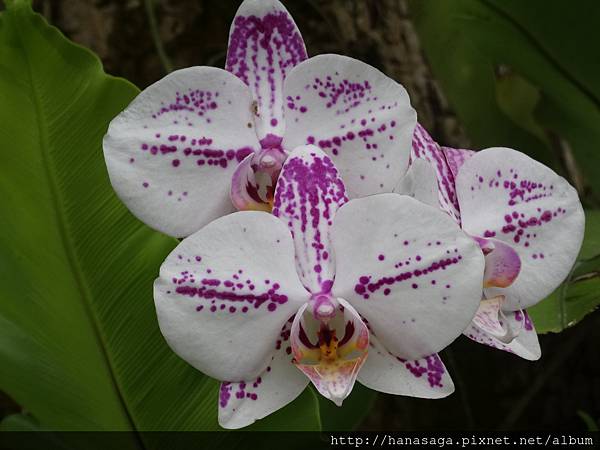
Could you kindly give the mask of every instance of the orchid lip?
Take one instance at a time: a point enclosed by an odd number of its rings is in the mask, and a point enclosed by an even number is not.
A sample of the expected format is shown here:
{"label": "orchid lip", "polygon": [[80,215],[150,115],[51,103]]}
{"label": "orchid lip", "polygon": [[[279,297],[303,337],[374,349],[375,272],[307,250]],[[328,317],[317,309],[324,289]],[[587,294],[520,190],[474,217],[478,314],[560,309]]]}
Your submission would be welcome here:
{"label": "orchid lip", "polygon": [[519,334],[520,330],[511,327],[507,318],[502,309],[502,306],[505,301],[505,296],[501,295],[489,299],[485,298],[480,302],[480,306],[473,320],[473,324],[478,328],[504,344],[508,344],[514,340]]}
{"label": "orchid lip", "polygon": [[[334,298],[328,294],[316,294],[297,315],[292,326],[292,349],[294,356],[293,362],[312,382],[319,392],[339,406],[351,391],[359,371],[367,357],[369,337],[368,330],[352,309],[341,299]],[[312,314],[304,314],[312,310]]]}

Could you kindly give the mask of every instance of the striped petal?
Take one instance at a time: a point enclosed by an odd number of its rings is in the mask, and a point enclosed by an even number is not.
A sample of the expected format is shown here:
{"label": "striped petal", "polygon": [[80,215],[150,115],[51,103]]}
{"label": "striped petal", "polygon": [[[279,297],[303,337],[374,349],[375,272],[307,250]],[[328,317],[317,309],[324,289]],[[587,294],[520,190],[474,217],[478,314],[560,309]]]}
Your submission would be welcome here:
{"label": "striped petal", "polygon": [[335,275],[335,263],[331,248],[330,232],[336,212],[347,200],[345,188],[331,159],[316,147],[308,145],[300,147],[293,151],[284,165],[278,181],[273,214],[281,219],[289,228],[294,240],[296,251],[297,270],[306,288],[312,293],[329,292]]}
{"label": "striped petal", "polygon": [[257,134],[261,140],[270,140],[273,136],[282,137],[285,125],[283,118],[283,81],[292,68],[307,58],[306,51],[302,37],[292,17],[278,0],[245,0],[239,8],[231,26],[226,64],[226,68],[249,86],[254,98],[254,111]]}

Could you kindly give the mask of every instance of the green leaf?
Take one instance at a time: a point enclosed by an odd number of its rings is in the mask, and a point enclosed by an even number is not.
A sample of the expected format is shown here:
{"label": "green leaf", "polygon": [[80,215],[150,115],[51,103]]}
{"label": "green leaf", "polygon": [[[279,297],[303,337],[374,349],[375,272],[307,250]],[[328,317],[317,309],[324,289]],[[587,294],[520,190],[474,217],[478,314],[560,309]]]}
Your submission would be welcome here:
{"label": "green leaf", "polygon": [[595,48],[600,36],[600,29],[595,25],[600,15],[600,3],[595,0],[582,0],[574,7],[566,7],[560,2],[548,2],[544,0],[457,0],[450,2],[431,0],[412,0],[411,5],[416,21],[417,28],[433,71],[476,146],[511,146],[559,170],[558,155],[567,147],[573,151],[585,182],[594,189],[596,200],[600,194],[600,97],[600,58]]}
{"label": "green leaf", "polygon": [[535,306],[528,309],[538,333],[559,332],[577,323],[585,316],[596,309],[600,303],[600,210],[586,210],[586,227],[583,245],[577,262],[566,281],[551,295]]}
{"label": "green leaf", "polygon": [[12,414],[5,417],[0,423],[0,432],[5,431],[35,431],[39,430],[39,425],[34,418],[28,415],[24,414]]}
{"label": "green leaf", "polygon": [[[132,100],[139,91],[128,82],[105,75],[97,58],[90,52],[69,42],[23,1],[12,1],[0,17],[0,224],[0,387],[31,413],[42,429],[83,430],[217,430],[217,383],[190,367],[169,349],[158,330],[153,301],[152,286],[161,262],[178,242],[148,229],[131,216],[114,194],[108,180],[100,143],[110,120]],[[319,429],[318,403],[309,391],[288,407],[259,424],[263,427]],[[160,447],[153,436],[132,434],[124,448]]]}
{"label": "green leaf", "polygon": [[585,424],[588,430],[589,431],[596,432],[600,431],[600,429],[598,425],[598,421],[596,421],[587,413],[581,410],[578,410],[577,413],[578,415],[582,420]]}

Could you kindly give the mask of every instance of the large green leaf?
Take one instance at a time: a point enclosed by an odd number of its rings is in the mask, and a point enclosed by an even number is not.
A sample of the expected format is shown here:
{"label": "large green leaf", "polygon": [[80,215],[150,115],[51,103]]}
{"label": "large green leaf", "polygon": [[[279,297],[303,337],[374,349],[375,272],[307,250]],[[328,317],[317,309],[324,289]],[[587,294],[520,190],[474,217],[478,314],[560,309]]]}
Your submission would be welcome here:
{"label": "large green leaf", "polygon": [[595,310],[600,304],[600,210],[587,210],[586,215],[586,228],[584,242],[578,260],[566,281],[550,296],[538,304],[528,310],[539,333],[558,332],[577,323],[586,315]]}
{"label": "large green leaf", "polygon": [[[113,194],[105,169],[100,142],[110,120],[139,92],[131,83],[105,75],[97,58],[90,52],[71,43],[30,9],[28,2],[13,0],[0,16],[0,210],[0,387],[26,408],[43,429],[180,430],[216,430],[217,383],[188,366],[168,348],[158,330],[152,298],[152,284],[161,262],[177,242],[150,230],[133,218]],[[260,428],[319,429],[318,403],[309,389],[295,403],[261,423]],[[128,444],[130,448],[152,447],[148,435],[132,436]]]}
{"label": "large green leaf", "polygon": [[595,200],[600,194],[600,57],[596,49],[600,36],[600,30],[596,25],[600,19],[600,3],[595,0],[582,0],[573,5],[543,0],[457,0],[450,2],[434,0],[414,0],[411,4],[420,36],[434,72],[476,146],[512,146],[559,170],[557,155],[567,147],[572,149],[585,182],[594,189]]}

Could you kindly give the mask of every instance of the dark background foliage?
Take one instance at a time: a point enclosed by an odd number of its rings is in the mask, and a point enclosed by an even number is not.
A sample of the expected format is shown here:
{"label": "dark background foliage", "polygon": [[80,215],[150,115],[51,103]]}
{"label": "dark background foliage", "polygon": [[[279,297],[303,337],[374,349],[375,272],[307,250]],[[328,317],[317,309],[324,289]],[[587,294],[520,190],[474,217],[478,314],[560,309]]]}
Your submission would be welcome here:
{"label": "dark background foliage", "polygon": [[[432,401],[361,392],[350,398],[347,409],[360,410],[364,417],[359,428],[396,430],[419,429],[582,429],[588,428],[582,416],[589,416],[597,424],[600,417],[600,313],[595,311],[575,326],[560,333],[540,335],[543,356],[539,362],[528,362],[509,354],[478,345],[462,337],[442,354],[457,386],[457,392],[447,399]],[[93,50],[101,59],[107,73],[124,77],[142,89],[165,75],[167,69],[199,65],[223,66],[229,27],[239,2],[235,0],[164,0],[155,2],[153,16],[149,15],[148,4],[140,0],[36,0],[33,7],[71,39]],[[404,0],[290,0],[285,3],[295,19],[304,37],[310,56],[322,53],[342,53],[368,62],[403,84],[408,90],[421,122],[439,142],[456,147],[479,148],[481,131],[457,116],[455,104],[450,104],[427,51],[421,46],[424,41],[415,17],[419,8]],[[569,147],[558,145],[551,150],[558,161],[556,169],[568,177],[580,191],[587,205],[597,205],[595,197],[580,174]],[[21,409],[7,395],[0,395],[0,418]],[[328,420],[325,413],[333,408],[327,404],[322,411],[324,426],[336,428],[335,416]],[[497,77],[503,77],[511,69],[498,64],[493,74]],[[152,16],[156,22],[157,35],[152,33]],[[498,140],[495,145],[511,145],[508,141]],[[474,92],[464,92],[464,96],[478,95]]]}

